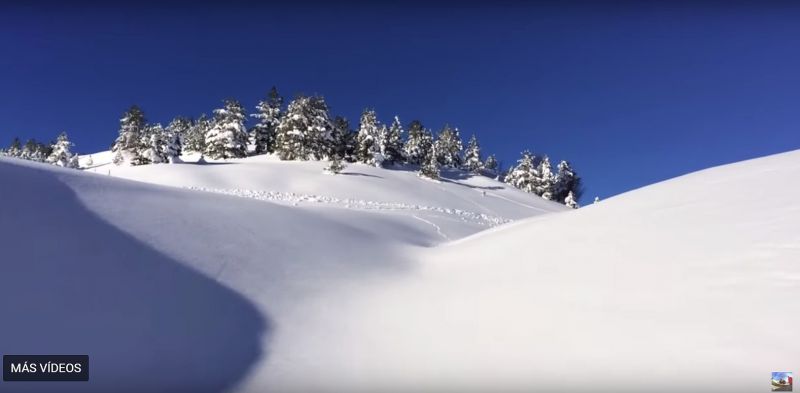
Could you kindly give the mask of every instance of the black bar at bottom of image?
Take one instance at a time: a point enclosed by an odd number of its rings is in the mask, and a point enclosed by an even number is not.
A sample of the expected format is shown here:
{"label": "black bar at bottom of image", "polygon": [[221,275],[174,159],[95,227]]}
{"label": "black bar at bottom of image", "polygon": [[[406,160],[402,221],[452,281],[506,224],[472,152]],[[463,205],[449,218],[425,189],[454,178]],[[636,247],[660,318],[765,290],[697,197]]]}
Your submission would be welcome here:
{"label": "black bar at bottom of image", "polygon": [[88,381],[89,377],[89,359],[88,355],[3,355],[3,381]]}

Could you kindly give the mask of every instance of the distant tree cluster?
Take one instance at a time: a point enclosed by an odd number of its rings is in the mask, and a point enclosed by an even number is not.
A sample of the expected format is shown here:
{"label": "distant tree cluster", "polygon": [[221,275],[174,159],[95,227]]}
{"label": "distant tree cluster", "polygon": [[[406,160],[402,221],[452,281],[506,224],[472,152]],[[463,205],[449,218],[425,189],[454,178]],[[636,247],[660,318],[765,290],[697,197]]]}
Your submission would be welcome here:
{"label": "distant tree cluster", "polygon": [[[477,137],[473,134],[464,147],[459,129],[446,124],[436,135],[418,120],[412,120],[405,129],[396,115],[389,124],[382,123],[374,109],[364,109],[355,131],[346,118],[339,116],[332,117],[324,97],[298,95],[286,105],[274,86],[250,116],[257,121],[248,128],[246,110],[237,100],[225,100],[222,107],[214,110],[211,117],[204,114],[195,119],[178,116],[166,126],[148,123],[142,110],[134,105],[123,114],[117,137],[111,148],[114,164],[140,165],[179,162],[184,151],[197,153],[215,159],[241,158],[252,155],[273,154],[283,160],[330,160],[325,172],[335,174],[343,170],[346,164],[356,162],[382,167],[407,164],[418,166],[418,176],[435,180],[439,179],[442,168],[459,169],[501,180],[521,190],[576,208],[581,192],[581,180],[567,161],[560,162],[555,173],[547,156],[536,156],[528,151],[523,152],[516,165],[504,171],[493,154],[484,158]],[[72,155],[66,134],[62,134],[55,143],[44,145],[32,140],[22,148],[17,138],[6,151],[6,155],[50,162],[62,166],[77,167],[77,155]]]}
{"label": "distant tree cluster", "polygon": [[70,142],[66,133],[62,132],[54,141],[48,144],[37,141],[34,139],[29,139],[23,146],[19,138],[15,137],[8,148],[0,150],[0,155],[46,163],[63,167],[76,169],[79,168],[78,159],[78,155],[72,152],[72,148],[74,144]]}
{"label": "distant tree cluster", "polygon": [[560,161],[554,174],[548,155],[538,157],[526,150],[522,154],[516,165],[510,168],[503,177],[504,182],[524,191],[538,195],[545,199],[557,201],[574,208],[578,208],[577,199],[582,195],[581,179],[567,161]]}
{"label": "distant tree cluster", "polygon": [[[120,120],[120,127],[118,136],[112,145],[113,163],[120,165],[127,162],[131,165],[140,165],[175,162],[182,152],[183,143],[182,139],[190,130],[193,124],[187,119],[181,117],[175,118],[166,128],[159,124],[147,124],[143,111],[135,105],[125,112]],[[203,134],[211,134],[207,130]]]}

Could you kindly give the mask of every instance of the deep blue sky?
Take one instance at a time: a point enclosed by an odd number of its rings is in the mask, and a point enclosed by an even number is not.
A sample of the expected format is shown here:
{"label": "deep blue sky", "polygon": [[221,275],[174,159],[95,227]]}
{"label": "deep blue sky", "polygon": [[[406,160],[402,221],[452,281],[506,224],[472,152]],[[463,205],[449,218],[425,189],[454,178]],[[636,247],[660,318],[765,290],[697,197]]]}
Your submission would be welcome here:
{"label": "deep blue sky", "polygon": [[288,98],[299,92],[324,94],[335,113],[347,116],[355,124],[363,107],[374,107],[384,122],[399,114],[404,123],[416,118],[437,131],[446,121],[459,127],[465,139],[476,132],[486,152],[496,152],[505,165],[512,164],[525,148],[571,161],[585,180],[584,202],[598,195],[602,198],[705,167],[800,148],[800,5],[784,2],[670,4],[666,2],[511,3],[475,2],[458,7],[437,1],[375,4],[355,2],[326,5],[321,2],[299,6],[246,4],[221,1],[214,4],[129,5],[125,6],[0,5],[0,143],[6,146],[13,136],[50,140],[61,130],[67,131],[81,153],[107,149],[116,136],[120,114],[134,102],[142,107],[150,121],[166,123],[177,114],[196,116],[219,105],[223,98],[234,97],[251,109],[273,84]]}

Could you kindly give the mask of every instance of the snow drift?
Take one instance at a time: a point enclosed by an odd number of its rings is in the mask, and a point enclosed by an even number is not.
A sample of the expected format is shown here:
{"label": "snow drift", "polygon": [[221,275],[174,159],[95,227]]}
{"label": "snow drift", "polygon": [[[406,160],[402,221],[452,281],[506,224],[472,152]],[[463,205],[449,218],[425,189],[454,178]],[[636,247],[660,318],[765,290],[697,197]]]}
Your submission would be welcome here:
{"label": "snow drift", "polygon": [[[322,163],[292,163],[289,179],[266,167],[283,164],[247,159],[231,165],[158,165],[136,168],[96,168],[100,176],[0,158],[3,274],[0,279],[0,313],[19,317],[0,328],[4,353],[89,353],[91,361],[90,383],[18,384],[21,391],[269,391],[749,391],[766,390],[769,371],[791,369],[800,358],[800,348],[793,334],[799,321],[791,302],[800,295],[800,204],[795,197],[800,188],[787,180],[800,177],[800,150],[698,172],[631,192],[576,211],[506,189],[487,178],[454,179],[460,184],[424,182],[411,173],[353,166],[355,177],[321,175]],[[364,209],[340,204],[254,198],[184,189],[174,186],[324,197],[329,201],[348,200],[440,208],[445,210]],[[537,216],[499,227],[455,218],[446,208],[512,220]],[[116,176],[173,186],[168,187],[112,178]]]}

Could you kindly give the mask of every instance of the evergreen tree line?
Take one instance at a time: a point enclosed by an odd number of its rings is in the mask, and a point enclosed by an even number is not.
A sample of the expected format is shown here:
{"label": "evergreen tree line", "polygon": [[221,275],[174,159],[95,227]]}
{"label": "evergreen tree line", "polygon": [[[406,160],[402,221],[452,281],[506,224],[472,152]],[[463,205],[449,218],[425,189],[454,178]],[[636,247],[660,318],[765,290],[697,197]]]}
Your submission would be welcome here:
{"label": "evergreen tree line", "polygon": [[0,149],[0,155],[24,159],[39,162],[44,162],[63,167],[76,169],[79,168],[78,159],[78,154],[72,152],[73,143],[69,141],[67,134],[63,131],[55,141],[48,144],[37,141],[34,139],[30,139],[23,145],[18,137],[14,138],[8,148],[4,149]]}
{"label": "evergreen tree line", "polygon": [[[195,119],[178,116],[166,126],[148,123],[141,108],[135,105],[122,115],[118,135],[111,148],[115,165],[139,165],[178,162],[183,151],[199,153],[213,159],[241,158],[251,155],[274,154],[283,160],[330,160],[327,172],[338,173],[349,163],[359,162],[380,167],[408,164],[418,166],[418,176],[431,179],[439,179],[441,168],[455,168],[498,179],[524,191],[574,207],[581,192],[581,180],[567,161],[560,161],[554,173],[547,155],[539,157],[525,150],[517,164],[503,171],[495,155],[489,155],[484,159],[477,137],[473,133],[465,147],[458,129],[447,124],[435,135],[418,120],[412,120],[405,129],[396,115],[389,124],[382,123],[373,109],[364,109],[355,130],[343,116],[331,117],[329,107],[322,96],[297,96],[286,105],[274,86],[250,115],[256,123],[247,128],[247,112],[237,100],[229,99],[209,117],[204,114]],[[64,152],[71,155],[65,133],[61,135],[58,142],[49,146],[47,152],[38,153],[37,157],[56,155],[53,162],[63,163]]]}

